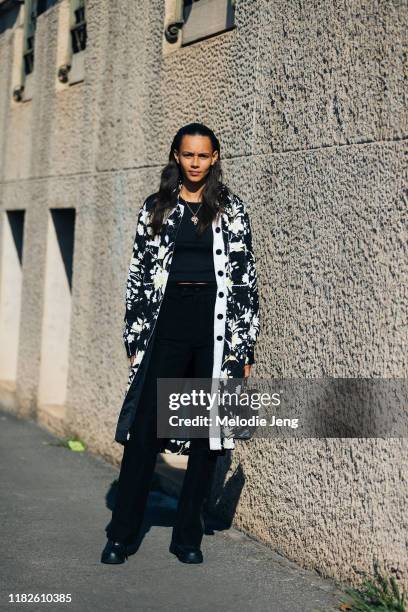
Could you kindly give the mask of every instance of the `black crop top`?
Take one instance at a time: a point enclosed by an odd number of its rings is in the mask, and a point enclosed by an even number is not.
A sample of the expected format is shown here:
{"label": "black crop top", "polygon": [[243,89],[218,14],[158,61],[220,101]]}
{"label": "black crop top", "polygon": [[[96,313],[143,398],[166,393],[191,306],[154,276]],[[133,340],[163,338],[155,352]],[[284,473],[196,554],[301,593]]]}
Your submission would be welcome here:
{"label": "black crop top", "polygon": [[177,234],[175,246],[168,281],[197,281],[216,282],[213,257],[213,233],[211,223],[200,237],[197,233],[196,227],[191,220],[192,214],[189,208],[194,212],[198,210],[198,217],[200,217],[201,207],[199,211],[200,203],[187,201],[179,196],[179,200],[184,206],[183,214]]}

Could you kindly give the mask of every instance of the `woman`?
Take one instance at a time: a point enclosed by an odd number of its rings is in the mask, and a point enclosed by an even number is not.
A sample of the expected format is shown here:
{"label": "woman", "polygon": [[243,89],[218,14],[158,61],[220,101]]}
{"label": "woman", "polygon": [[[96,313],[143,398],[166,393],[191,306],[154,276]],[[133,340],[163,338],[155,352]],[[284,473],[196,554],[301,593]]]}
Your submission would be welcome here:
{"label": "woman", "polygon": [[[244,203],[221,182],[220,144],[213,131],[198,122],[180,128],[173,141],[167,166],[162,171],[159,191],[146,199],[139,213],[133,250],[127,281],[125,324],[123,337],[130,364],[129,379],[114,439],[124,445],[116,503],[107,532],[108,540],[100,560],[105,563],[123,563],[130,552],[135,550],[135,541],[140,530],[157,454],[167,448],[173,452],[176,441],[157,437],[157,378],[180,378],[187,377],[214,379],[248,377],[254,360],[254,348],[259,331],[258,292],[249,218]],[[203,559],[200,547],[203,534],[202,505],[209,494],[218,456],[234,446],[234,439],[213,428],[207,438],[197,438],[184,442],[178,452],[188,452],[188,464],[180,496],[170,550],[183,563],[201,563]]]}

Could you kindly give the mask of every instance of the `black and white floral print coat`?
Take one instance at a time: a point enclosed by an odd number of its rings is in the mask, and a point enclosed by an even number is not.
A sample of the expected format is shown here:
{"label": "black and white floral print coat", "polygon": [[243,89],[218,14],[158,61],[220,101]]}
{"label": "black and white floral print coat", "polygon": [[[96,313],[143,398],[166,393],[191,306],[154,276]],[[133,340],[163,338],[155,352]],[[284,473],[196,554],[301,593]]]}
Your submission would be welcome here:
{"label": "black and white floral print coat", "polygon": [[[254,349],[260,328],[257,280],[249,217],[244,202],[224,185],[220,184],[224,211],[212,221],[214,266],[217,285],[214,318],[214,346],[212,379],[243,378],[244,364],[254,364]],[[144,201],[138,215],[135,239],[128,274],[126,290],[126,308],[123,338],[128,357],[136,355],[136,359],[130,368],[125,397],[119,417],[115,437],[116,442],[124,444],[130,437],[129,429],[136,413],[139,398],[152,347],[155,326],[165,292],[178,229],[185,208],[177,196],[177,203],[167,216],[159,235],[154,236],[149,224],[149,216],[154,204],[154,193]],[[223,435],[223,431],[215,427],[210,431],[210,449],[219,450],[235,447],[234,438]],[[182,184],[180,180],[177,189],[179,193]],[[169,444],[170,453],[176,451]]]}

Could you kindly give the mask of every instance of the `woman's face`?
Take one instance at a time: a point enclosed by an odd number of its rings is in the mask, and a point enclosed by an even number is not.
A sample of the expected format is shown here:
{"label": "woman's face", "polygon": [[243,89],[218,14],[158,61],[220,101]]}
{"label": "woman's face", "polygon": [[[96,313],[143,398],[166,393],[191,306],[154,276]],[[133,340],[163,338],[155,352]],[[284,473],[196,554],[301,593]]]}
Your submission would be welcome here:
{"label": "woman's face", "polygon": [[211,141],[208,136],[196,135],[184,135],[182,138],[179,151],[174,150],[174,155],[182,170],[183,176],[192,182],[201,182],[207,175],[211,167],[218,160],[218,151],[213,151]]}

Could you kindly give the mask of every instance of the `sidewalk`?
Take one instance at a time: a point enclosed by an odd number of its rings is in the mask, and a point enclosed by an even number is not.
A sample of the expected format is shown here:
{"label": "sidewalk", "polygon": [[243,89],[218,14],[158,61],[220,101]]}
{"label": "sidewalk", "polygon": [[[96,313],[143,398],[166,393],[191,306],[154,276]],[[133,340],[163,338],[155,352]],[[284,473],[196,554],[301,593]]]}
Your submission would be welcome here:
{"label": "sidewalk", "polygon": [[[328,610],[337,604],[339,592],[332,582],[321,578],[314,572],[304,570],[236,530],[218,531],[204,537],[203,546],[204,564],[193,566],[182,564],[168,552],[173,517],[177,503],[176,499],[156,490],[151,491],[145,524],[146,534],[138,551],[123,565],[111,566],[100,564],[100,555],[106,540],[104,528],[110,520],[111,486],[118,475],[118,470],[90,453],[75,453],[63,447],[51,445],[59,440],[32,422],[20,420],[7,413],[0,412],[0,481],[1,569],[0,610],[24,609],[28,611],[113,612],[162,610],[166,612],[195,611],[307,612]],[[9,593],[71,593],[72,603],[9,603]]]}

